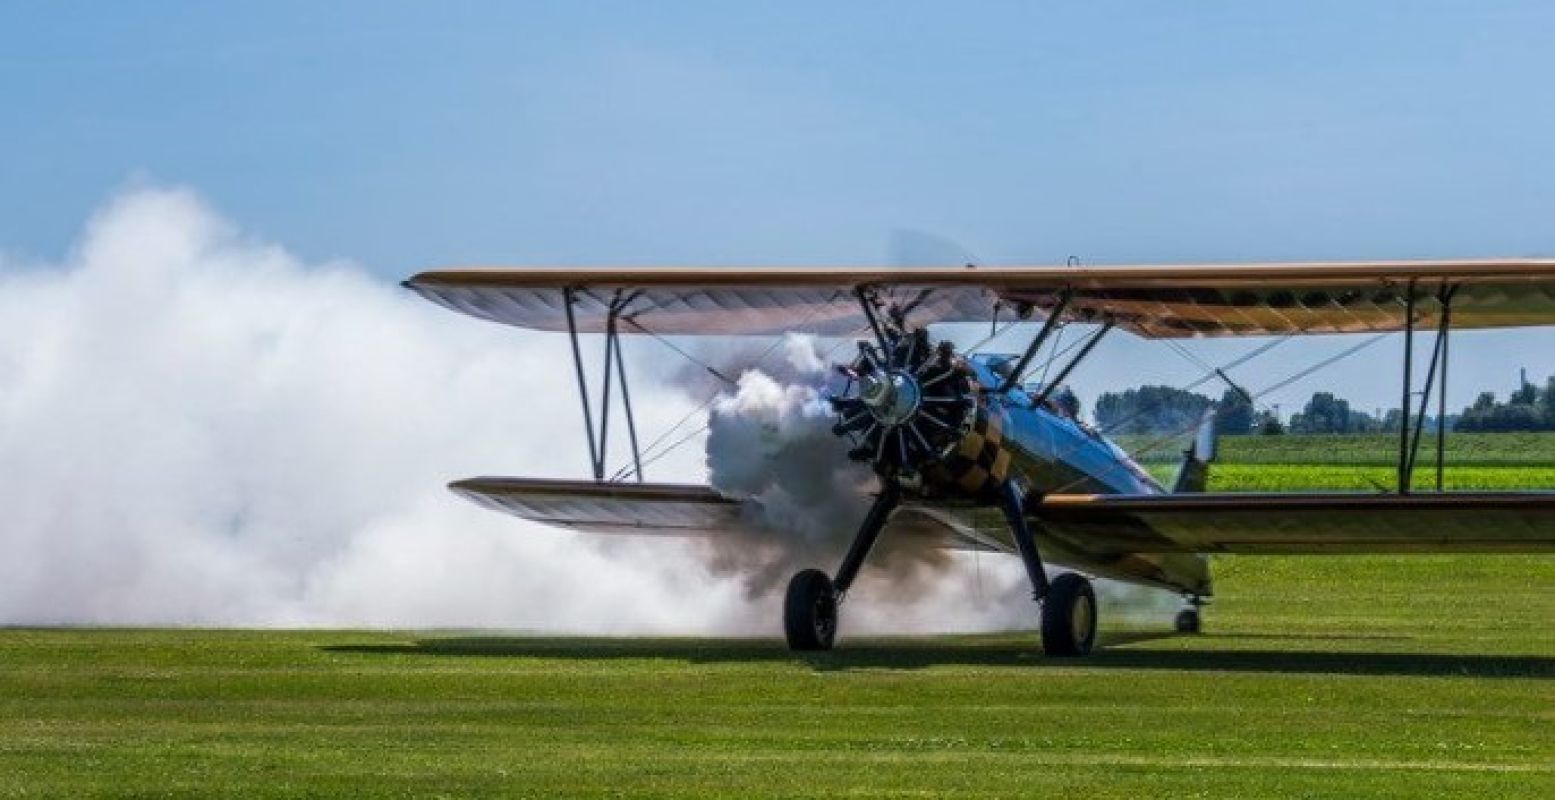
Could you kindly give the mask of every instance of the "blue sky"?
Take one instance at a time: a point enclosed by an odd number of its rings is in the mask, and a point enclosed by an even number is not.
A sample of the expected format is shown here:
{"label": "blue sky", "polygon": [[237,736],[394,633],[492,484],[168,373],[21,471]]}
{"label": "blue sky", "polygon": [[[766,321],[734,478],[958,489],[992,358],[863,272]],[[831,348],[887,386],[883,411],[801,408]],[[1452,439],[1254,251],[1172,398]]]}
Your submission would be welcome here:
{"label": "blue sky", "polygon": [[[1552,153],[1555,6],[1544,3],[1006,3],[756,4],[466,3],[0,3],[0,249],[29,259],[56,260],[105,196],[136,181],[191,185],[243,226],[310,259],[350,258],[388,281],[431,265],[455,263],[871,263],[889,259],[893,229],[925,230],[959,242],[985,263],[1177,261],[1555,255],[1555,158]],[[1517,365],[1540,377],[1553,371],[1549,332],[1466,336],[1454,362],[1455,402],[1483,384],[1510,390]],[[1080,379],[1104,387],[1151,379],[1182,383],[1197,370],[1159,348],[1119,339]],[[1396,400],[1394,384],[1373,379],[1398,348],[1388,343],[1319,380],[1369,407]],[[1282,361],[1247,373],[1254,388],[1344,345],[1318,340],[1280,349]],[[1209,360],[1225,360],[1249,345],[1195,344]]]}

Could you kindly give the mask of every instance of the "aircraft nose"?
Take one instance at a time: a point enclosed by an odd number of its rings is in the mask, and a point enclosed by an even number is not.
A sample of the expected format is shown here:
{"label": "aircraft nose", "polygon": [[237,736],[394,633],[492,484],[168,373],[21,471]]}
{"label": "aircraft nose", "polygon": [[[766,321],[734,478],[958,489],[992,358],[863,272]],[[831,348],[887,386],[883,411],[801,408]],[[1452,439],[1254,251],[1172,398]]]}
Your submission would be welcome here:
{"label": "aircraft nose", "polygon": [[889,379],[883,380],[873,375],[860,378],[860,399],[878,416],[892,404],[895,392],[893,383]]}

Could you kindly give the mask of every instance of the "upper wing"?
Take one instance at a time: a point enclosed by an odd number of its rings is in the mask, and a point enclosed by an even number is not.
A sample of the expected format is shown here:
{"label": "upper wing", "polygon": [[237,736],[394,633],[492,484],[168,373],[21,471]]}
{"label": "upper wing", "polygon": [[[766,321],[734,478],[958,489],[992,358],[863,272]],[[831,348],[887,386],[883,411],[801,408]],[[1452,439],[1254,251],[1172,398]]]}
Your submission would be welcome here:
{"label": "upper wing", "polygon": [[1491,328],[1555,324],[1555,259],[1089,267],[843,268],[647,268],[449,269],[422,273],[405,282],[407,287],[444,306],[482,318],[541,330],[566,330],[569,297],[578,331],[603,332],[613,309],[623,332],[643,330],[669,334],[756,334],[800,330],[823,334],[850,334],[868,325],[858,298],[861,291],[902,312],[909,323],[976,322],[1051,311],[1067,295],[1064,317],[1071,321],[1108,321],[1147,338],[1385,331],[1403,328],[1408,294],[1420,299],[1416,319],[1435,315],[1438,294],[1451,288],[1452,322],[1457,328]]}
{"label": "upper wing", "polygon": [[558,331],[568,329],[567,299],[571,296],[574,319],[579,332],[604,332],[613,307],[624,334],[645,330],[667,334],[768,334],[799,330],[824,335],[852,334],[867,327],[857,291],[868,288],[884,303],[906,309],[906,319],[916,326],[943,321],[976,321],[990,319],[998,296],[976,283],[940,283],[918,285],[909,274],[899,271],[787,269],[456,269],[421,273],[403,284],[436,303],[473,316],[527,328]]}
{"label": "upper wing", "polygon": [[1555,493],[1465,493],[1398,495],[1319,494],[1205,494],[1148,496],[1050,495],[1033,511],[1049,534],[1092,553],[1125,553],[1218,552],[1277,554],[1461,552],[1555,552]]}

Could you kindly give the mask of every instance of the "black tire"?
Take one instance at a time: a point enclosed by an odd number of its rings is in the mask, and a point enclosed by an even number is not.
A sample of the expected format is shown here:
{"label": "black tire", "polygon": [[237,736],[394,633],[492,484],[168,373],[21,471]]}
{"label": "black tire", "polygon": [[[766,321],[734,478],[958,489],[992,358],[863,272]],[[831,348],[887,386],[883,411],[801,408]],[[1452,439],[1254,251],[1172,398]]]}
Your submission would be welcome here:
{"label": "black tire", "polygon": [[1201,618],[1199,612],[1194,609],[1184,609],[1177,614],[1174,621],[1175,630],[1179,633],[1186,634],[1198,634],[1201,630]]}
{"label": "black tire", "polygon": [[1076,573],[1064,573],[1054,580],[1042,605],[1041,622],[1041,636],[1044,653],[1049,656],[1062,657],[1086,656],[1091,652],[1095,642],[1097,622],[1097,607],[1094,592],[1088,579]]}
{"label": "black tire", "polygon": [[791,579],[787,589],[784,608],[784,628],[788,647],[794,651],[824,651],[832,648],[837,628],[837,598],[831,579],[821,570],[807,569],[799,572]]}

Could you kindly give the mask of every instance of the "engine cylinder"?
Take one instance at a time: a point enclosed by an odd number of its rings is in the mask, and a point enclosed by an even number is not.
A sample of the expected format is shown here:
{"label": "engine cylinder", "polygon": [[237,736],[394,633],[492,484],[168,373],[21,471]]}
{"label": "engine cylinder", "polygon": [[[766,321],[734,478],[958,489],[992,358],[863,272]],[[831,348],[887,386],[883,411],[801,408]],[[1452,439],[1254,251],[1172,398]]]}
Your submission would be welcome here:
{"label": "engine cylinder", "polygon": [[1002,446],[1003,412],[987,403],[969,366],[947,341],[932,346],[922,329],[903,333],[888,331],[881,346],[863,341],[853,362],[839,368],[848,379],[841,393],[830,398],[839,418],[832,431],[853,441],[850,457],[870,464],[880,476],[926,492],[982,493],[1003,483],[1010,459]]}

